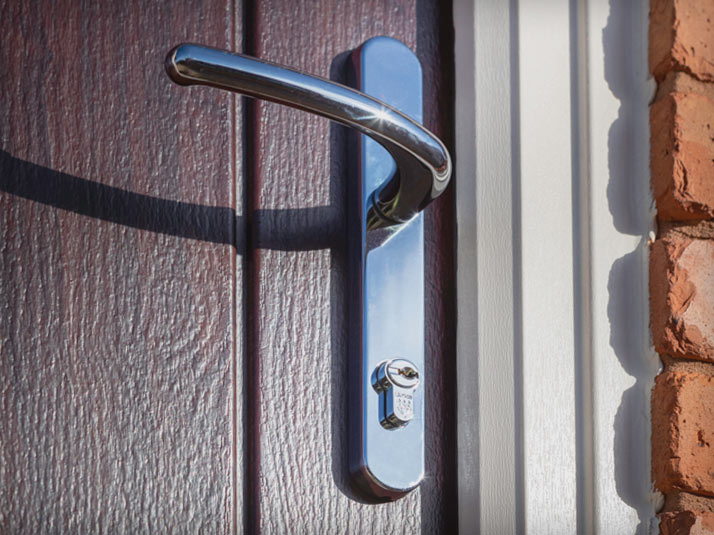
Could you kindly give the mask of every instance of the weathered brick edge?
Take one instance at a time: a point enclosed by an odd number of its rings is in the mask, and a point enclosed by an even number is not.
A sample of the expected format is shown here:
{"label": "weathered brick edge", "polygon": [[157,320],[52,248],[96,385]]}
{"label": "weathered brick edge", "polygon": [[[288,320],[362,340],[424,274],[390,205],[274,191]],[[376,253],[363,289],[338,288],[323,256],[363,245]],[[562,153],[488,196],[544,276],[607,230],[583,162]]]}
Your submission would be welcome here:
{"label": "weathered brick edge", "polygon": [[714,0],[650,0],[649,67],[658,84],[657,95],[650,109],[652,186],[658,213],[659,235],[652,245],[650,257],[650,320],[654,345],[663,360],[664,369],[657,378],[652,394],[652,476],[656,488],[665,494],[665,503],[660,515],[660,533],[668,535],[714,534]]}

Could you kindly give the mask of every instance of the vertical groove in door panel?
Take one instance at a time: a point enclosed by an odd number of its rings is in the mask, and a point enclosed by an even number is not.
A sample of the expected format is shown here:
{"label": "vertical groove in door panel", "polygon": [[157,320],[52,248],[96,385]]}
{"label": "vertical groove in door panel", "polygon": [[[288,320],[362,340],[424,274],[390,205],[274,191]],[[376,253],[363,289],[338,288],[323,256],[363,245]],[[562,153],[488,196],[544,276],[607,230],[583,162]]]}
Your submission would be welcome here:
{"label": "vertical groove in door panel", "polygon": [[[426,285],[428,329],[427,341],[430,381],[425,387],[431,408],[427,415],[427,477],[423,486],[395,503],[375,505],[364,503],[351,490],[347,473],[347,352],[346,177],[343,129],[318,117],[270,103],[255,102],[251,223],[252,233],[254,338],[251,343],[251,359],[256,359],[254,428],[257,438],[254,495],[256,530],[267,533],[392,533],[443,532],[454,521],[452,485],[445,472],[453,458],[452,397],[443,381],[453,367],[453,318],[447,316],[454,300],[451,285],[451,250],[450,219],[436,206],[427,216],[437,230],[428,232]],[[256,4],[251,19],[255,55],[302,71],[342,80],[346,53],[374,35],[389,35],[404,42],[427,60],[425,86],[441,87],[437,20],[419,19],[439,12],[429,1],[418,9],[416,2],[326,1],[316,2],[264,1]],[[445,106],[441,103],[427,106],[428,127],[435,128]]]}
{"label": "vertical groove in door panel", "polygon": [[187,39],[225,48],[232,46],[232,3],[189,1],[181,3],[119,2],[1,2],[0,95],[0,261],[0,465],[0,533],[148,533],[181,530],[231,533],[234,519],[234,432],[234,357],[236,276],[241,276],[235,261],[236,224],[230,95],[172,86],[163,71],[163,59],[170,46]]}
{"label": "vertical groove in door panel", "polygon": [[[233,533],[244,533],[244,517],[246,445],[248,438],[245,432],[245,403],[249,394],[246,384],[245,364],[247,352],[246,334],[246,310],[247,244],[248,238],[247,233],[245,197],[246,162],[245,155],[247,150],[243,138],[245,119],[243,100],[236,94],[231,95],[232,127],[231,149],[233,169],[233,208],[235,212],[235,244],[236,252],[233,256],[235,262],[234,269],[234,291],[233,314],[234,318],[233,385],[233,489]],[[243,0],[229,0],[229,8],[231,12],[231,50],[237,52],[245,52],[245,12],[242,6]]]}
{"label": "vertical groove in door panel", "polygon": [[[243,201],[246,224],[244,258],[245,277],[244,282],[244,325],[243,338],[245,342],[243,370],[244,374],[243,425],[244,446],[243,481],[243,531],[247,534],[257,533],[258,520],[257,493],[257,479],[259,459],[259,436],[260,430],[259,399],[260,393],[257,387],[257,372],[259,364],[255,343],[256,336],[255,319],[256,299],[254,285],[255,276],[253,216],[254,211],[255,153],[255,100],[243,97],[243,111],[244,115],[241,134],[244,158]],[[244,24],[243,44],[244,52],[254,56],[254,27],[253,0],[245,0],[240,7]]]}

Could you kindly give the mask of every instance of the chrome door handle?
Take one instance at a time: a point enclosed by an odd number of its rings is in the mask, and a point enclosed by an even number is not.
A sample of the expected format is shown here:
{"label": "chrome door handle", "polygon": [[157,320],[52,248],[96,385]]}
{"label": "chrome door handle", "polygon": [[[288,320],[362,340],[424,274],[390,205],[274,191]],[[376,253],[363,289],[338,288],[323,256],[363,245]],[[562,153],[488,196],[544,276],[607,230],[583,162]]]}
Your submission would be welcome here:
{"label": "chrome door handle", "polygon": [[[166,59],[166,69],[172,80],[182,85],[208,85],[312,112],[346,125],[372,138],[358,136],[353,146],[359,150],[359,171],[354,194],[348,195],[348,219],[350,306],[350,400],[349,443],[350,469],[357,485],[368,497],[382,501],[396,499],[417,486],[424,477],[425,390],[428,383],[424,335],[424,222],[421,210],[444,191],[451,177],[451,158],[443,143],[417,122],[422,114],[422,78],[420,62],[408,47],[393,39],[380,36],[369,40],[351,54],[357,86],[361,91],[258,59],[198,45],[182,44],[171,50]],[[391,105],[366,94],[382,95]]]}
{"label": "chrome door handle", "polygon": [[286,105],[314,113],[356,129],[376,140],[386,148],[397,164],[397,172],[374,195],[368,221],[368,229],[388,226],[406,222],[442,193],[449,183],[452,167],[450,156],[444,144],[433,134],[414,120],[385,103],[361,92],[323,78],[306,74],[272,63],[244,55],[195,44],[181,44],[170,51],[166,59],[166,71],[173,81],[181,85],[207,85]]}

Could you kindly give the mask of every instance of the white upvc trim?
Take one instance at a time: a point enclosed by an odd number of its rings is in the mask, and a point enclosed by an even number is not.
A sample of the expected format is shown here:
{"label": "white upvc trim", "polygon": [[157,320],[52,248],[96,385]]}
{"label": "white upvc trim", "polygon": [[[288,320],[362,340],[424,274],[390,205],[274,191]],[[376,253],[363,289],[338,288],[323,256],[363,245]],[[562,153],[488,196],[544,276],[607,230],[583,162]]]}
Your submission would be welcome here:
{"label": "white upvc trim", "polygon": [[520,0],[518,4],[518,51],[519,105],[520,189],[514,209],[520,222],[520,329],[515,333],[521,337],[520,354],[522,405],[524,521],[526,533],[573,533],[577,532],[576,479],[577,436],[576,417],[576,366],[581,360],[575,345],[575,304],[574,289],[580,274],[574,269],[573,256],[574,228],[573,222],[572,137],[570,54],[570,13],[568,0],[550,0],[543,2]]}
{"label": "white upvc trim", "polygon": [[652,220],[648,165],[648,102],[653,83],[647,81],[647,1],[569,0],[456,1],[454,7],[456,76],[457,324],[459,519],[461,533],[647,533],[654,523],[655,497],[650,492],[649,459],[649,390],[659,362],[649,343],[646,239]]}
{"label": "white upvc trim", "polygon": [[654,93],[655,83],[648,75],[648,0],[613,2],[589,0],[587,4],[588,81],[587,98],[589,121],[587,144],[589,153],[590,271],[592,328],[593,502],[594,523],[599,533],[613,533],[625,526],[632,532],[647,533],[658,524],[653,518],[658,497],[651,493],[650,448],[650,392],[660,363],[651,343],[649,333],[648,234],[654,227],[654,211],[650,188],[649,163],[649,103]]}
{"label": "white upvc trim", "polygon": [[511,106],[513,81],[510,69],[512,53],[509,6],[507,2],[463,2],[454,4],[456,83],[456,150],[455,183],[457,203],[457,390],[459,501],[459,523],[463,534],[477,527],[484,533],[517,532],[516,443],[514,439],[515,422],[514,347],[513,223],[512,208],[513,191]]}

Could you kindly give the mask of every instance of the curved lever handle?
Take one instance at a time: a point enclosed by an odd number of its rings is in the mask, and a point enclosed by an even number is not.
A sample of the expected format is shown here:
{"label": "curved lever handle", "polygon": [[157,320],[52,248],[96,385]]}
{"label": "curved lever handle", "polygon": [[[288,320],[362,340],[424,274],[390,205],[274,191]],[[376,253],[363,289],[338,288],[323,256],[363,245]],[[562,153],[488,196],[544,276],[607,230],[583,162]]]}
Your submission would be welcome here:
{"label": "curved lever handle", "polygon": [[444,191],[451,177],[452,163],[447,149],[437,137],[412,119],[384,103],[363,93],[334,82],[251,57],[193,44],[182,44],[171,50],[166,58],[166,71],[173,81],[182,85],[207,85],[286,105],[314,113],[354,128],[373,138],[385,147],[397,163],[397,172],[375,194],[367,223],[369,229],[384,227],[408,221]]}

